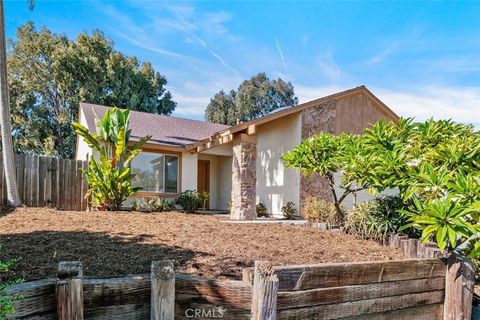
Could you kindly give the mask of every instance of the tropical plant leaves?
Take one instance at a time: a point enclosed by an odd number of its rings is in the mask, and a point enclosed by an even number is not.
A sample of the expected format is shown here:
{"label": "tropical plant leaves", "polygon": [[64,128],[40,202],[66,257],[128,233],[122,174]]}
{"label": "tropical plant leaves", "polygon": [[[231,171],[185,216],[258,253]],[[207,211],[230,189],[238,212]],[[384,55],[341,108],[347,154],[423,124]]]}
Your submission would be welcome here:
{"label": "tropical plant leaves", "polygon": [[130,169],[129,164],[134,157],[140,152],[143,146],[150,138],[150,136],[145,137],[131,146],[129,144],[130,129],[128,129],[129,123],[129,111],[115,108],[106,111],[102,119],[96,117],[95,121],[96,129],[96,134],[91,134],[88,129],[78,123],[72,124],[76,131],[99,157],[90,157],[88,170],[82,170],[85,176],[89,185],[88,195],[93,197],[93,201],[101,207],[105,207],[108,210],[117,210],[125,199],[140,189],[131,187],[131,180],[133,176]]}

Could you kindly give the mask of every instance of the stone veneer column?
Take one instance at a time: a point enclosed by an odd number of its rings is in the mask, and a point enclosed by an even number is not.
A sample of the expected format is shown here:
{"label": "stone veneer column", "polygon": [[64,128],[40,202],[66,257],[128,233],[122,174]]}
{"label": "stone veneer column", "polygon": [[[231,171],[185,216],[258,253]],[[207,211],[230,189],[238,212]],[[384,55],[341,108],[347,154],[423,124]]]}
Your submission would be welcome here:
{"label": "stone veneer column", "polygon": [[232,178],[231,209],[231,220],[256,220],[256,214],[256,144],[255,137],[244,134],[240,134],[234,138],[233,145]]}

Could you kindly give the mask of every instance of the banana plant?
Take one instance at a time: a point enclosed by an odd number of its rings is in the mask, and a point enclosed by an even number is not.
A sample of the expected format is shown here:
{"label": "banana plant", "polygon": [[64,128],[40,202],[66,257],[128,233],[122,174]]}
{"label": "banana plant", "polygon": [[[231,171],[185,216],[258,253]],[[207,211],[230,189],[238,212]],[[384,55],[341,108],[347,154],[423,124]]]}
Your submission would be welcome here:
{"label": "banana plant", "polygon": [[141,188],[132,188],[131,181],[134,176],[131,172],[130,165],[131,161],[139,154],[143,146],[152,136],[148,136],[144,137],[132,145],[129,142],[131,131],[129,128],[129,121],[130,117],[129,110],[122,110],[115,107],[106,111],[101,120],[96,114],[95,121],[96,133],[91,133],[89,129],[77,122],[72,124],[76,133],[80,135],[91,149],[93,150],[94,154],[90,159],[88,169],[83,171],[89,186],[86,197],[92,197],[93,202],[97,205],[97,209],[112,211],[118,210],[126,198]]}

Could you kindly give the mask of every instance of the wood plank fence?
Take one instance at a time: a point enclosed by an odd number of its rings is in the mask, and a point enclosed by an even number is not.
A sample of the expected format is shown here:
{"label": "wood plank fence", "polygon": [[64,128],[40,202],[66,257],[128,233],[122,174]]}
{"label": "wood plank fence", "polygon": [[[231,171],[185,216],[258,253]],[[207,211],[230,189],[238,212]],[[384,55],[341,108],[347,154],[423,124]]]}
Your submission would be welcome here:
{"label": "wood plank fence", "polygon": [[[88,185],[80,169],[89,167],[87,161],[68,159],[62,159],[54,157],[31,155],[25,155],[17,154],[15,157],[17,183],[22,204],[31,207],[50,207],[62,210],[74,210],[79,211],[86,210],[88,201],[84,198]],[[7,203],[7,192],[2,158],[0,152],[0,178],[2,182],[0,189],[0,207],[6,207]]]}
{"label": "wood plank fence", "polygon": [[216,318],[237,320],[345,319],[355,320],[366,319],[399,319],[420,320],[439,319],[450,320],[471,319],[473,280],[471,270],[460,260],[450,256],[448,264],[445,259],[418,259],[395,261],[326,264],[272,267],[268,262],[255,262],[255,268],[245,269],[243,281],[213,279],[188,275],[174,274],[171,261],[153,262],[151,274],[105,279],[84,278],[80,262],[62,262],[59,266],[59,275],[57,279],[40,280],[13,286],[9,290],[13,293],[23,295],[24,299],[16,302],[17,313],[14,319],[58,319],[62,320],[101,319],[145,319],[166,320],[191,318],[200,319]]}

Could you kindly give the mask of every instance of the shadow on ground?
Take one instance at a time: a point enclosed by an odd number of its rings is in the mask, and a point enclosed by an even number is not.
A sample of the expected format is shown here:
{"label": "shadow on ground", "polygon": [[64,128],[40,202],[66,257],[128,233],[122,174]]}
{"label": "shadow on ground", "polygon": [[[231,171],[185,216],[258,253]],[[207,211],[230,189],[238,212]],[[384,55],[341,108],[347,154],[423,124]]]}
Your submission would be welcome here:
{"label": "shadow on ground", "polygon": [[0,235],[0,260],[16,259],[17,261],[10,271],[0,274],[0,281],[10,281],[20,277],[28,281],[47,278],[56,276],[58,262],[63,261],[82,261],[85,277],[93,277],[122,276],[132,274],[149,273],[152,260],[172,259],[176,269],[184,268],[191,263],[191,260],[211,256],[207,253],[193,251],[180,247],[148,243],[149,235],[139,235],[133,238],[123,238],[119,236],[110,236],[103,233],[75,232],[66,232],[36,231],[38,232]]}

